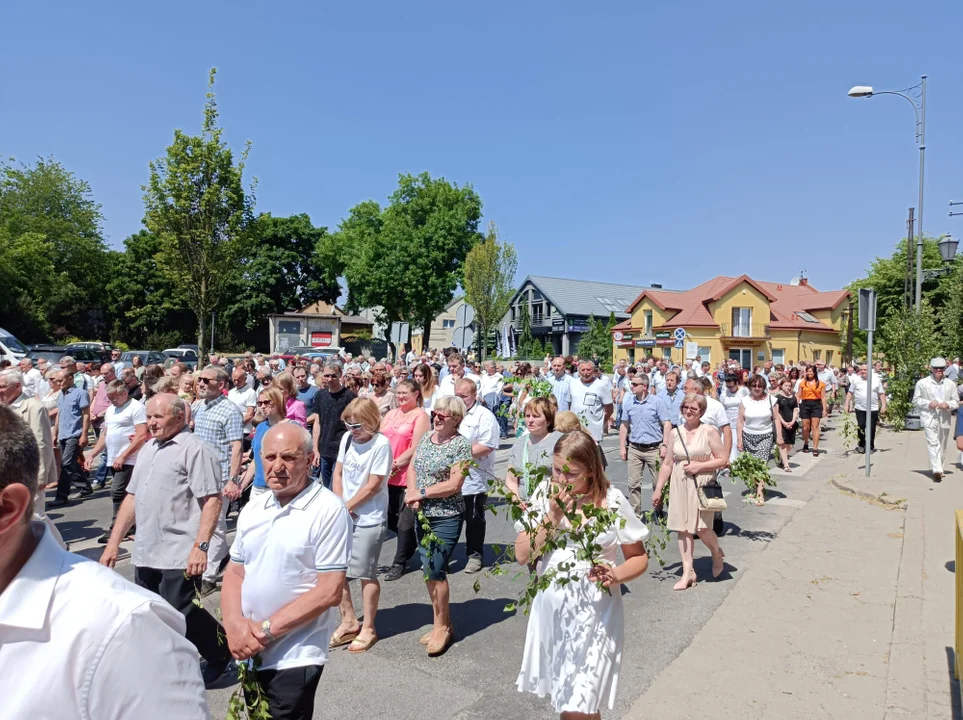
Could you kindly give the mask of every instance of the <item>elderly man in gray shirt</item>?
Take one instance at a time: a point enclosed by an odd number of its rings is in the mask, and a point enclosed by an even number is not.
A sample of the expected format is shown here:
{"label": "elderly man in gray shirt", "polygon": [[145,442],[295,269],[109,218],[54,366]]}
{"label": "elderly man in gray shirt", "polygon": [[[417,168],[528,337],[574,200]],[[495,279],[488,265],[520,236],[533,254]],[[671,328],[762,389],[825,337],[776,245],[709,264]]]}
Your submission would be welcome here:
{"label": "elderly man in gray shirt", "polygon": [[132,557],[136,584],[158,594],[185,615],[188,638],[207,662],[204,678],[206,684],[213,683],[230,665],[231,657],[227,647],[217,640],[223,629],[207,610],[194,604],[205,568],[210,540],[221,511],[221,473],[218,458],[210,446],[186,429],[186,403],[175,394],[157,394],[147,403],[147,426],[152,438],[141,449],[109,540],[99,562],[114,568],[121,542],[136,519],[137,531]]}

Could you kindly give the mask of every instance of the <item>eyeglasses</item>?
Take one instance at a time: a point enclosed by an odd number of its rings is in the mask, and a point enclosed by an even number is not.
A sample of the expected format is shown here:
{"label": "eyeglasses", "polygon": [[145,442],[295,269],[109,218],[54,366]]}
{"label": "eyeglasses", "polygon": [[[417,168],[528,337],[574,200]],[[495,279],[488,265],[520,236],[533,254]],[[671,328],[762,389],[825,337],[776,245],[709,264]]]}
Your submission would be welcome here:
{"label": "eyeglasses", "polygon": [[682,406],[681,409],[682,412],[699,412],[701,411],[698,407],[688,406]]}
{"label": "eyeglasses", "polygon": [[359,423],[353,423],[345,422],[346,428],[351,431],[356,431],[363,428],[363,424]]}
{"label": "eyeglasses", "polygon": [[647,386],[646,385],[646,383],[638,382],[633,382],[629,384],[633,387]]}
{"label": "eyeglasses", "polygon": [[447,415],[437,412],[432,411],[431,416],[432,421],[439,420],[446,421],[453,416],[449,414]]}
{"label": "eyeglasses", "polygon": [[322,378],[327,379],[332,379],[338,377],[336,374],[322,374]]}
{"label": "eyeglasses", "polygon": [[213,378],[198,377],[197,382],[203,384],[208,384],[217,382],[217,380]]}
{"label": "eyeglasses", "polygon": [[266,400],[264,401],[257,401],[257,406],[261,407],[266,406],[270,406],[274,404],[271,400]]}
{"label": "eyeglasses", "polygon": [[270,385],[273,380],[273,378],[268,377],[262,379],[261,384],[267,386],[265,385]]}

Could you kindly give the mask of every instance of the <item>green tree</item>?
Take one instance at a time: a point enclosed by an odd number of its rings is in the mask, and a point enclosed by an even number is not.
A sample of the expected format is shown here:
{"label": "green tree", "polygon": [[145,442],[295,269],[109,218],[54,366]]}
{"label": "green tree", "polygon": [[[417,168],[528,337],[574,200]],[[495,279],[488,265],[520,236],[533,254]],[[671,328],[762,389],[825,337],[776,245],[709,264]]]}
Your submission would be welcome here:
{"label": "green tree", "polygon": [[121,341],[132,347],[145,347],[149,349],[165,349],[156,344],[161,341],[167,347],[196,338],[196,318],[178,294],[171,278],[159,268],[158,258],[163,248],[162,239],[146,230],[141,230],[124,240],[124,252],[110,252],[110,279],[106,286],[110,317],[111,339]]}
{"label": "green tree", "polygon": [[494,222],[490,222],[488,234],[485,239],[470,250],[465,260],[463,286],[468,304],[475,309],[475,321],[478,327],[480,339],[479,343],[482,361],[486,356],[488,335],[509,309],[511,299],[514,293],[514,279],[517,266],[517,256],[513,245],[506,243],[502,244],[498,243],[497,230]]}
{"label": "green tree", "polygon": [[249,245],[249,254],[238,263],[239,271],[234,279],[235,290],[229,294],[230,300],[224,311],[224,317],[233,334],[264,347],[268,341],[265,317],[270,314],[299,309],[316,301],[335,302],[341,291],[338,281],[340,266],[329,261],[323,263],[319,260],[332,242],[326,228],[314,226],[307,214],[278,218],[263,213],[252,228],[253,241]]}
{"label": "green tree", "polygon": [[350,308],[380,308],[378,320],[386,324],[397,321],[409,322],[411,329],[422,327],[424,347],[429,347],[431,322],[452,299],[462,277],[463,264],[469,251],[479,241],[478,224],[481,214],[481,200],[471,186],[459,187],[441,178],[433,178],[426,172],[418,176],[404,174],[399,177],[399,186],[391,196],[388,207],[383,209],[373,200],[356,205],[339,227],[337,240],[344,259]]}
{"label": "green tree", "polygon": [[591,314],[588,319],[588,330],[582,335],[577,347],[577,353],[580,358],[593,358],[597,356],[604,372],[610,372],[613,360],[613,345],[611,329],[617,324],[613,312],[607,323],[599,321]]}
{"label": "green tree", "polygon": [[161,250],[157,257],[160,269],[170,278],[178,295],[195,314],[202,358],[205,354],[211,314],[222,307],[239,267],[239,258],[245,257],[247,235],[251,226],[254,202],[253,186],[249,194],[243,188],[243,169],[250,147],[248,142],[237,164],[232,152],[223,141],[213,89],[217,69],[211,69],[201,135],[192,136],[175,129],[173,142],[167,149],[165,156],[150,164],[150,180],[144,188],[145,226],[161,240]]}
{"label": "green tree", "polygon": [[107,262],[106,247],[102,235],[103,218],[100,207],[93,199],[89,184],[75,176],[52,158],[41,158],[32,166],[0,163],[0,274],[4,284],[0,296],[5,300],[0,308],[0,323],[9,330],[19,332],[25,341],[41,341],[59,328],[69,327],[74,334],[95,337],[104,331],[103,312]]}
{"label": "green tree", "polygon": [[[936,316],[928,301],[924,300],[921,312],[903,307],[890,308],[878,326],[878,349],[894,372],[887,389],[891,399],[887,408],[887,418],[897,431],[903,428],[906,416],[911,408],[911,398],[916,381],[925,374],[930,359],[940,352],[941,341],[938,333]],[[874,345],[874,356],[877,349]]]}
{"label": "green tree", "polygon": [[520,358],[530,358],[533,350],[534,340],[531,331],[531,322],[528,301],[522,301],[520,308],[520,316],[519,320],[520,332],[516,348],[516,355]]}

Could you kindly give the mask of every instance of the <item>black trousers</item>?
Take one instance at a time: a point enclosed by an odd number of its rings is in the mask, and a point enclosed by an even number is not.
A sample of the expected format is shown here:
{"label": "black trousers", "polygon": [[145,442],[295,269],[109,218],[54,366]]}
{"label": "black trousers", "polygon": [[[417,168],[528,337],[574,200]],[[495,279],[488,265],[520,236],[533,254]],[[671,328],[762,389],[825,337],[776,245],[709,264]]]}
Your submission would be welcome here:
{"label": "black trousers", "polygon": [[[257,680],[269,705],[269,714],[272,720],[312,720],[315,696],[324,667],[323,665],[310,665],[282,670],[261,670],[257,672]],[[253,699],[246,694],[246,702],[253,704]]]}
{"label": "black trousers", "polygon": [[485,508],[488,496],[487,492],[464,496],[465,510],[463,516],[465,523],[465,534],[466,554],[469,558],[474,556],[484,558],[484,546],[486,526],[486,519]]}
{"label": "black trousers", "polygon": [[388,485],[389,495],[387,525],[388,529],[397,534],[396,549],[393,564],[398,565],[405,565],[416,552],[418,545],[415,533],[416,515],[404,502],[406,487]]}
{"label": "black trousers", "polygon": [[232,659],[226,641],[220,642],[219,636],[226,638],[223,628],[217,620],[205,609],[192,603],[201,584],[201,576],[185,577],[185,571],[180,569],[157,569],[146,567],[135,567],[135,583],[159,595],[186,617],[186,638],[194,644],[201,656],[205,658],[211,666],[218,667],[225,665]]}
{"label": "black trousers", "polygon": [[72,486],[78,486],[82,489],[90,490],[91,486],[88,476],[79,463],[81,451],[77,437],[58,440],[61,451],[61,471],[56,494],[58,500],[67,500],[71,491]]}
{"label": "black trousers", "polygon": [[[110,529],[112,529],[120,507],[126,495],[126,491],[130,481],[134,465],[124,465],[121,470],[110,470],[111,476],[111,497],[113,505],[113,512]],[[132,526],[131,533],[136,529]]]}
{"label": "black trousers", "polygon": [[[855,410],[857,425],[858,447],[866,447],[866,418],[867,412],[862,410]],[[876,433],[879,417],[879,411],[870,411],[870,448],[875,450],[875,441]]]}

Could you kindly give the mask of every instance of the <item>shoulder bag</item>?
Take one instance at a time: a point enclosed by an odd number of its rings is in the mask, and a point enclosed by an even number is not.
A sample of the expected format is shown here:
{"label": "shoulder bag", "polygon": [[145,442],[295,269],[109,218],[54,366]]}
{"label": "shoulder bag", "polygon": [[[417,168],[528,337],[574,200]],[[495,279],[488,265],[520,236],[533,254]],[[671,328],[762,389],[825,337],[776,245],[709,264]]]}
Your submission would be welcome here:
{"label": "shoulder bag", "polygon": [[[695,486],[701,510],[707,511],[720,512],[727,509],[727,504],[723,496],[722,489],[718,484],[714,477],[701,487],[695,476],[690,476]],[[679,426],[675,426],[682,445],[688,462],[691,462],[687,447]]]}

